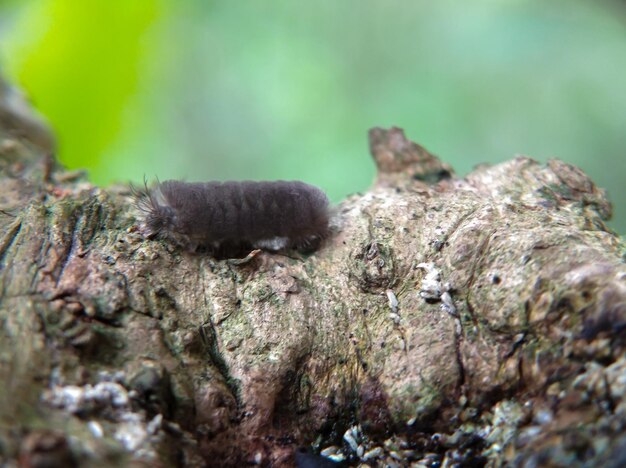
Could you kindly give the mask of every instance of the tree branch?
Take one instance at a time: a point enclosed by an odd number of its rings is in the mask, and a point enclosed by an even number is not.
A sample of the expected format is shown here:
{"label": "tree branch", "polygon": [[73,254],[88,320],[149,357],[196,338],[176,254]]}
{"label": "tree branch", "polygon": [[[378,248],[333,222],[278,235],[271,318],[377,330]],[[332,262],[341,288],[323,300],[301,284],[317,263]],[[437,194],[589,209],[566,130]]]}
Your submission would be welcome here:
{"label": "tree branch", "polygon": [[67,174],[48,157],[53,138],[29,117],[17,115],[0,93],[6,118],[0,119],[0,213],[1,357],[0,448],[3,462],[18,459],[27,466],[112,463],[125,464],[133,460],[180,466],[260,464],[282,467],[324,460],[296,449],[311,444],[326,455],[357,465],[360,459],[376,466],[422,460],[470,463],[593,464],[624,459],[624,435],[626,280],[623,243],[604,225],[611,211],[605,195],[578,169],[555,159],[544,166],[524,156],[493,167],[480,166],[464,179],[455,177],[451,168],[405,137],[400,129],[370,131],[370,145],[379,170],[376,183],[366,194],[350,196],[335,210],[332,235],[317,252],[305,259],[261,252],[244,263],[189,254],[164,241],[144,239],[139,230],[129,188],[98,189],[78,174]]}

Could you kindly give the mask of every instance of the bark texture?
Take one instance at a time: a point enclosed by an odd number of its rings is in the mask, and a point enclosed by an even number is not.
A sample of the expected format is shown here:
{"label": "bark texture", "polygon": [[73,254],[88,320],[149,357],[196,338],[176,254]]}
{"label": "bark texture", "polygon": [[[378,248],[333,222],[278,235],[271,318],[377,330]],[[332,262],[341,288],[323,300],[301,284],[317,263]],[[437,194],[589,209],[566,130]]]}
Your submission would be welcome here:
{"label": "bark texture", "polygon": [[49,156],[54,140],[35,116],[17,111],[6,85],[0,97],[0,403],[0,462],[25,466],[117,465],[176,466],[323,466],[330,459],[373,466],[499,465],[506,463],[522,466],[621,466],[626,460],[626,359],[624,355],[626,319],[626,270],[623,243],[604,224],[612,212],[605,195],[579,169],[554,159],[544,166],[524,156],[493,167],[480,167],[463,179],[397,129],[370,131],[370,146],[379,170],[376,183],[367,193],[351,196],[338,206],[332,221],[333,234],[316,253],[303,259],[261,252],[241,262],[189,254],[166,242],[143,238],[129,189],[125,187],[97,188],[78,174],[62,171]]}

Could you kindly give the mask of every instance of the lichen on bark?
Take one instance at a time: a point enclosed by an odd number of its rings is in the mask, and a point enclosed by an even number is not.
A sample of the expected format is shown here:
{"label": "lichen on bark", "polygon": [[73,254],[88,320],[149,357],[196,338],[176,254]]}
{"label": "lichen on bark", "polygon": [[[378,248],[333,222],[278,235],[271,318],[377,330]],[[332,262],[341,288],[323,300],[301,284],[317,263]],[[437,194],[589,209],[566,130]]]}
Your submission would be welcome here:
{"label": "lichen on bark", "polygon": [[616,463],[624,458],[626,275],[623,243],[604,224],[612,211],[605,195],[577,168],[556,160],[543,165],[523,156],[492,167],[480,166],[465,178],[455,177],[452,168],[406,138],[400,129],[372,129],[369,143],[379,171],[376,182],[368,192],[347,198],[335,210],[332,235],[318,251],[306,258],[264,253],[239,262],[189,254],[163,241],[143,238],[128,187],[97,188],[80,174],[64,172],[49,156],[53,139],[38,120],[14,111],[4,99],[0,124],[0,324],[0,383],[0,455],[4,463],[19,460],[27,466],[145,462],[167,466],[238,465],[290,466],[311,455],[297,451],[304,446],[352,464],[468,463],[573,464]]}

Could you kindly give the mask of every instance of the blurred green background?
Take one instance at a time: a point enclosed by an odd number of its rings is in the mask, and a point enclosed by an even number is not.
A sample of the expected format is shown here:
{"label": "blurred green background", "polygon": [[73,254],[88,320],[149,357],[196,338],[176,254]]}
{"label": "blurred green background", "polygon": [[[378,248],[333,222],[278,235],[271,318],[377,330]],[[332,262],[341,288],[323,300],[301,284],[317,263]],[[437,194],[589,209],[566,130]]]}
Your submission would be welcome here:
{"label": "blurred green background", "polygon": [[375,173],[368,154],[366,132],[372,126],[400,126],[415,140],[465,174],[477,163],[503,161],[521,153],[543,161],[554,156],[584,168],[598,185],[608,189],[616,210],[612,227],[626,234],[626,3],[622,1],[537,0],[494,1],[318,0],[311,2],[288,0],[263,1],[89,0],[0,0],[0,66],[11,81],[20,85],[53,126],[60,142],[59,157],[69,168],[87,168],[95,183],[161,178],[210,179],[302,179],[322,187],[336,201],[353,192],[367,189]]}

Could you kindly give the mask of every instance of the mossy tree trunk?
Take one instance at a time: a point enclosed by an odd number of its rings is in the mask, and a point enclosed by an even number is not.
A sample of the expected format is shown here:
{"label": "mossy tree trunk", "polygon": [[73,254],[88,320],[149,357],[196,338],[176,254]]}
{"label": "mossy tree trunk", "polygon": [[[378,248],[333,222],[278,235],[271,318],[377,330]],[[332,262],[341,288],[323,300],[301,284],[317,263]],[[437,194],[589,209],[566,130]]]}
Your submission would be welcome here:
{"label": "mossy tree trunk", "polygon": [[186,253],[163,241],[144,239],[128,187],[97,188],[80,174],[64,172],[50,156],[54,141],[37,117],[15,106],[15,92],[3,84],[0,99],[0,444],[1,462],[20,461],[25,467],[140,463],[185,466],[255,464],[286,466],[324,461],[295,449],[312,444],[329,456],[355,464],[455,462],[497,465],[501,463],[616,466],[626,459],[626,360],[624,356],[626,313],[626,272],[623,243],[604,224],[611,211],[605,195],[579,170],[558,160],[542,165],[526,157],[491,167],[480,167],[463,179],[396,129],[370,131],[370,146],[379,170],[376,182],[367,193],[351,196],[339,205],[333,218],[333,234],[318,251],[305,259],[263,252],[242,263]]}

